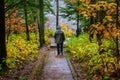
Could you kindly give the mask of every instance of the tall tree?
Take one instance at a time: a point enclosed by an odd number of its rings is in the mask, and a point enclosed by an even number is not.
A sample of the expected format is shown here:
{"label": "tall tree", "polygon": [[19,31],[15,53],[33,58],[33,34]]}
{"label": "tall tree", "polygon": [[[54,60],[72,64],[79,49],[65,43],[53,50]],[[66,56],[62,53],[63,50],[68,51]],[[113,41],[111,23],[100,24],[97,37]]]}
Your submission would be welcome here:
{"label": "tall tree", "polygon": [[[92,16],[90,16],[90,25],[94,24],[95,22],[95,18]],[[95,4],[96,1],[95,0],[91,0],[90,3],[91,4]]]}
{"label": "tall tree", "polygon": [[[90,16],[90,25],[94,24],[95,22],[95,18],[92,16]],[[91,41],[92,41],[93,35],[94,34],[90,34],[89,38],[90,40]],[[95,0],[91,0],[90,3],[91,4],[95,4],[96,1]]]}
{"label": "tall tree", "polygon": [[44,37],[44,4],[43,0],[39,0],[39,12],[40,10],[39,19],[39,24],[38,28],[39,26],[40,38],[40,47],[42,47],[45,42]]}
{"label": "tall tree", "polygon": [[30,38],[28,25],[28,21],[27,17],[28,19],[27,15],[27,11],[26,0],[24,2],[24,9],[25,19],[26,31],[27,39],[29,42]]}
{"label": "tall tree", "polygon": [[59,24],[59,0],[56,0],[56,30]]}
{"label": "tall tree", "polygon": [[[119,9],[118,8],[119,2],[120,1],[116,0],[117,7],[116,8],[116,14],[117,12],[116,17],[116,28],[119,29],[119,26],[118,28],[119,24],[118,18],[119,14]],[[118,39],[118,35],[117,33],[116,40],[116,53],[117,57],[119,54],[119,50]]]}
{"label": "tall tree", "polygon": [[[77,10],[77,28],[76,33],[76,37],[78,37],[81,31],[80,27],[79,26],[79,12]],[[77,8],[79,5],[79,1],[77,1]]]}
{"label": "tall tree", "polygon": [[1,0],[0,3],[0,11],[1,9],[0,14],[0,39],[1,37],[0,42],[0,64],[2,64],[2,68],[3,68],[7,65],[6,64],[4,60],[6,58],[7,54],[6,50],[5,37],[5,18],[4,5],[4,0]]}

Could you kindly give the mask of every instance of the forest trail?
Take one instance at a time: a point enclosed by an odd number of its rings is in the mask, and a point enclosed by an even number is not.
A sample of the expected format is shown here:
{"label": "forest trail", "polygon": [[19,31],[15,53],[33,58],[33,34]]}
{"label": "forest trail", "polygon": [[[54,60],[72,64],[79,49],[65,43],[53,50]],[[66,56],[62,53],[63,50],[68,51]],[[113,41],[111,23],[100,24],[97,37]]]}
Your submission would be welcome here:
{"label": "forest trail", "polygon": [[[41,80],[74,80],[69,66],[66,58],[64,57],[66,56],[59,55],[58,57],[56,48],[53,49],[51,49],[48,56],[48,60],[47,60],[43,70],[43,72],[41,76]],[[51,42],[54,46],[54,41],[52,38]]]}
{"label": "forest trail", "polygon": [[[28,61],[23,64],[19,66],[14,69],[11,69],[5,72],[6,73],[1,73],[0,76],[0,80],[74,80],[72,73],[67,60],[65,56],[57,56],[57,52],[56,48],[49,48],[49,46],[47,45],[40,49],[40,54],[39,54],[37,59]],[[57,45],[54,43],[54,38],[50,38],[50,40],[52,44],[52,46],[53,46]]]}

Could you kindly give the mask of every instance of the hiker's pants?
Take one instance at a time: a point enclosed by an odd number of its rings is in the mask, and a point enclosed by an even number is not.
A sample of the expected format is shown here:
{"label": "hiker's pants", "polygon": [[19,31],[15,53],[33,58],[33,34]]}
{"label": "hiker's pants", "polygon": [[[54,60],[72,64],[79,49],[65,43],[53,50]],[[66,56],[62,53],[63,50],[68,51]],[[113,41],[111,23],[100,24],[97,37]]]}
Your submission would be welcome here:
{"label": "hiker's pants", "polygon": [[63,54],[63,43],[59,43],[61,44],[57,44],[57,52],[59,56],[60,53]]}

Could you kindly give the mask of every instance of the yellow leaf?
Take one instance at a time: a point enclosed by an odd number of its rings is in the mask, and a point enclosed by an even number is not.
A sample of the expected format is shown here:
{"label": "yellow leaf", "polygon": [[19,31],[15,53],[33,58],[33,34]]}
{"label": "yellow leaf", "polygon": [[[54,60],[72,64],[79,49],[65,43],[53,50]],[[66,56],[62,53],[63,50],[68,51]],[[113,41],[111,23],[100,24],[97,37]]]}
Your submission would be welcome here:
{"label": "yellow leaf", "polygon": [[70,0],[70,3],[73,5],[76,1],[77,0]]}
{"label": "yellow leaf", "polygon": [[96,16],[96,13],[92,13],[92,15],[95,19]]}
{"label": "yellow leaf", "polygon": [[112,19],[112,16],[105,16],[106,19],[110,21],[114,21]]}
{"label": "yellow leaf", "polygon": [[102,20],[104,24],[105,23],[108,21],[105,19]]}

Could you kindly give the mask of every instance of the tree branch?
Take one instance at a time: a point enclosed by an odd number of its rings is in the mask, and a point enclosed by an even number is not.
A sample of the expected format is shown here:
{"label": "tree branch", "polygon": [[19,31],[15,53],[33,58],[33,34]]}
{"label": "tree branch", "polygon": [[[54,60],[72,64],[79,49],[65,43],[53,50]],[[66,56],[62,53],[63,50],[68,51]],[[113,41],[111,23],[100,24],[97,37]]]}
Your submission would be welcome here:
{"label": "tree branch", "polygon": [[5,12],[6,12],[11,9],[17,6],[21,3],[21,1],[15,4],[10,4],[6,9],[5,7]]}

